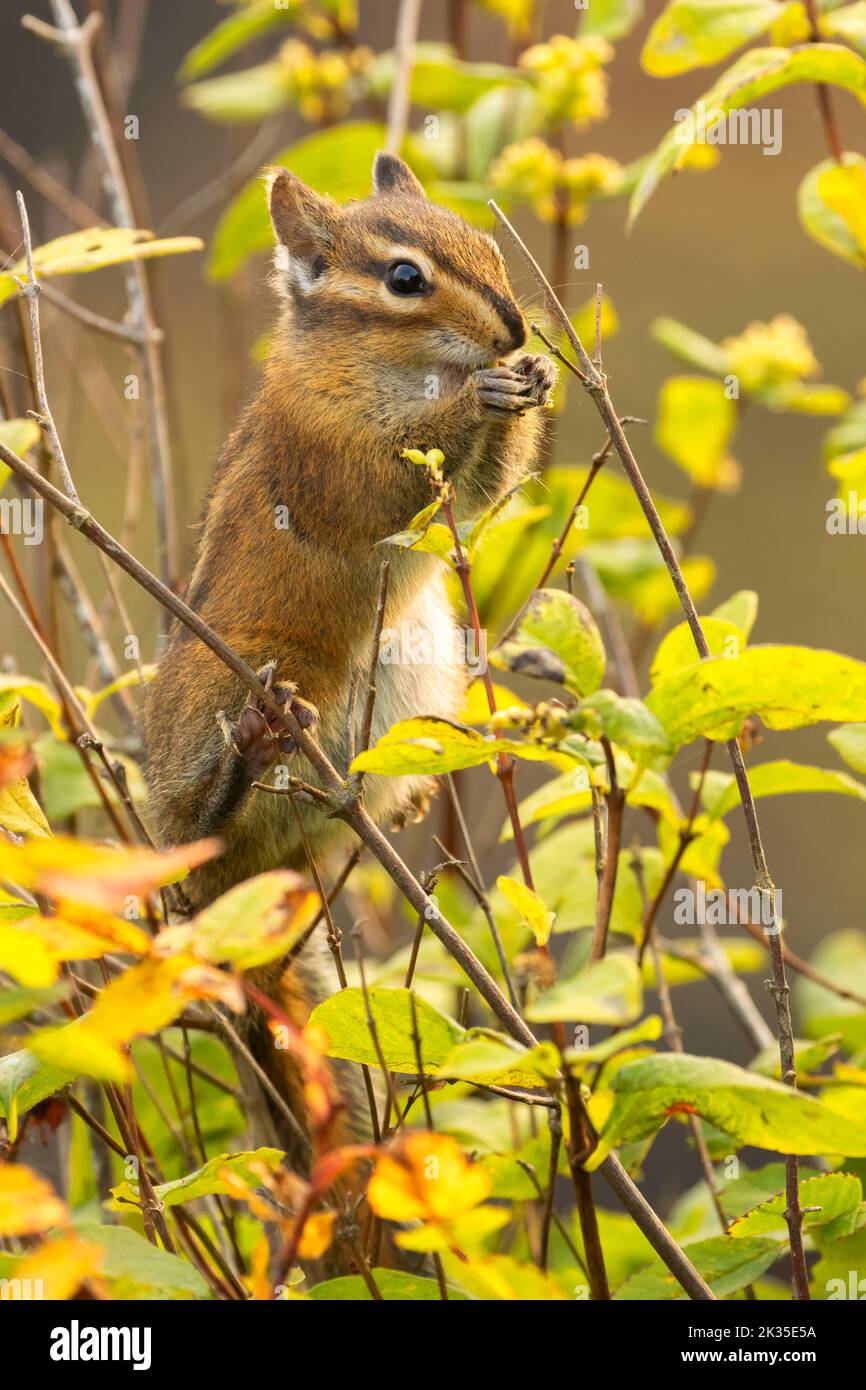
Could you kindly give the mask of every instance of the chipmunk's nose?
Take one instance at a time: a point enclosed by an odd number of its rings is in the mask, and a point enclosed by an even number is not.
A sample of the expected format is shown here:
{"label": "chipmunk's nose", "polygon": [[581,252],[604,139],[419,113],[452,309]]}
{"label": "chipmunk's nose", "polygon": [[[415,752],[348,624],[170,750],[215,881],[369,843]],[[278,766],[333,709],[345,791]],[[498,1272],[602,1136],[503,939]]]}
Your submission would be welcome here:
{"label": "chipmunk's nose", "polygon": [[524,318],[517,306],[504,303],[498,307],[501,321],[506,331],[494,338],[494,348],[497,353],[503,354],[518,350],[525,345],[527,338],[527,326]]}

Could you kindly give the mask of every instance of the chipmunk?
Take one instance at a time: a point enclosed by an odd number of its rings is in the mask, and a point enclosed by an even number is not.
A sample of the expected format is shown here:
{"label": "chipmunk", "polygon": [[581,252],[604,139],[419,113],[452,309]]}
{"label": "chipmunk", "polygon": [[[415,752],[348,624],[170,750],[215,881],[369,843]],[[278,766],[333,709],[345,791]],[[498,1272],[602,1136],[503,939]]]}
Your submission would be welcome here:
{"label": "chipmunk", "polygon": [[[211,486],[187,600],[230,646],[268,679],[343,774],[350,758],[351,693],[366,677],[383,551],[375,543],[401,530],[432,498],[427,471],[402,458],[404,448],[440,449],[455,489],[458,520],[477,515],[524,475],[536,452],[556,370],[549,358],[523,353],[528,331],[493,238],[431,202],[409,167],[394,155],[377,155],[370,198],[341,206],[281,170],[269,179],[269,208],[276,238],[275,279],[285,303],[258,393],[229,440]],[[147,694],[145,721],[150,819],[158,844],[169,846],[216,834],[226,847],[222,856],[192,872],[183,889],[197,909],[243,879],[275,867],[308,867],[291,798],[254,789],[296,750],[216,656],[185,629],[177,627]],[[456,665],[387,664],[377,670],[372,742],[398,720],[421,714],[458,717],[466,674]],[[429,554],[393,551],[385,623],[448,638],[456,632],[441,563]],[[271,969],[262,987],[301,1025],[314,1004],[338,988],[334,967],[313,940],[285,969]],[[364,805],[383,824],[429,790],[429,779],[367,777]],[[351,834],[342,823],[296,802],[317,861],[326,864]],[[254,1050],[270,1074],[278,1071],[272,1040],[260,1019]],[[305,1167],[296,1137],[276,1129],[292,1163]],[[297,1078],[277,1082],[303,1111]],[[316,781],[300,755],[291,772]],[[363,695],[355,702],[356,744],[360,735]]]}

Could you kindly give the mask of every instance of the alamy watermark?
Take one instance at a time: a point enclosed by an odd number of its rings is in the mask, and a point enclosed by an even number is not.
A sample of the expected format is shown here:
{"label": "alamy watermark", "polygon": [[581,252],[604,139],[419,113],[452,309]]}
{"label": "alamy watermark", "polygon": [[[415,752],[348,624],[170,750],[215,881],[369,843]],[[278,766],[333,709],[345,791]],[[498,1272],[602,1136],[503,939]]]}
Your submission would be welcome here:
{"label": "alamy watermark", "polygon": [[749,889],[707,889],[704,880],[697,880],[695,888],[685,887],[675,890],[673,922],[677,925],[699,925],[722,926],[752,923],[763,928],[765,935],[778,935],[781,929],[782,890],[777,888],[773,894],[756,886]]}
{"label": "alamy watermark", "polygon": [[700,99],[693,108],[679,108],[674,115],[676,143],[686,146],[698,144],[712,146],[737,145],[761,145],[763,155],[775,156],[781,152],[783,111],[779,108],[741,108],[726,112],[723,108],[710,106]]}
{"label": "alamy watermark", "polygon": [[0,534],[23,537],[25,545],[41,545],[44,532],[43,521],[44,503],[41,498],[1,497],[0,502]]}
{"label": "alamy watermark", "polygon": [[488,659],[487,631],[482,629],[477,640],[474,630],[455,628],[447,624],[434,628],[407,623],[403,623],[397,627],[382,629],[379,647],[379,663],[384,666],[463,666],[476,676],[487,671]]}

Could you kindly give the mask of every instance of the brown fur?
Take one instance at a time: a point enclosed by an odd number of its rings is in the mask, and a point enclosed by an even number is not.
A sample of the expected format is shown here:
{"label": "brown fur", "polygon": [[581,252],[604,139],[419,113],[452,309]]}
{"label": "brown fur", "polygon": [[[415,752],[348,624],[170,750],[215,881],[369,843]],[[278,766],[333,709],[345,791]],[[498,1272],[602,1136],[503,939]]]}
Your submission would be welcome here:
{"label": "brown fur", "polygon": [[[457,489],[459,516],[475,515],[526,472],[538,445],[541,405],[553,380],[549,363],[517,354],[527,332],[493,240],[427,200],[405,164],[380,155],[372,198],[340,208],[282,172],[271,183],[271,212],[280,245],[276,274],[286,301],[260,390],[227,445],[210,492],[188,597],[192,606],[254,669],[275,661],[276,681],[292,683],[319,711],[318,738],[338,770],[347,770],[349,687],[365,673],[381,559],[374,543],[403,528],[432,497],[424,471],[401,458],[403,448],[440,448]],[[149,690],[145,712],[151,823],[159,843],[169,846],[215,832],[226,844],[223,857],[193,873],[185,889],[197,907],[246,877],[277,866],[305,867],[296,823],[288,799],[250,791],[253,775],[217,725],[217,710],[237,721],[247,697],[238,681],[201,642],[177,630]],[[382,667],[373,739],[398,718],[425,713],[456,717],[462,697],[463,675],[457,667]],[[386,624],[451,625],[440,563],[426,556],[389,550],[392,566]],[[370,812],[383,821],[424,787],[417,779],[370,779],[366,794]],[[315,999],[337,988],[332,969],[313,948],[295,962],[304,993]],[[415,262],[433,286],[422,298],[399,298],[384,283],[394,259]],[[307,810],[304,819],[318,858],[326,862],[346,832],[339,823]],[[520,409],[493,407],[485,371],[498,362],[514,368],[504,389],[522,392]],[[275,526],[275,506],[288,509],[288,529]],[[299,758],[291,772],[312,776]]]}

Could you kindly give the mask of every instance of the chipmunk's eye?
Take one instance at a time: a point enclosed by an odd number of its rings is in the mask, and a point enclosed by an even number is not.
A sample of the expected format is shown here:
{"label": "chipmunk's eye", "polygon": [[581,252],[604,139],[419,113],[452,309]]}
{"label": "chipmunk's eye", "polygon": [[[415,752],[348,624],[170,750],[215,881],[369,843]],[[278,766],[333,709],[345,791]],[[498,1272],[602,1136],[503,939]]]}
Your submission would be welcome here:
{"label": "chipmunk's eye", "polygon": [[418,267],[409,262],[402,261],[393,263],[387,273],[386,282],[393,293],[405,296],[422,294],[428,287],[427,283]]}

